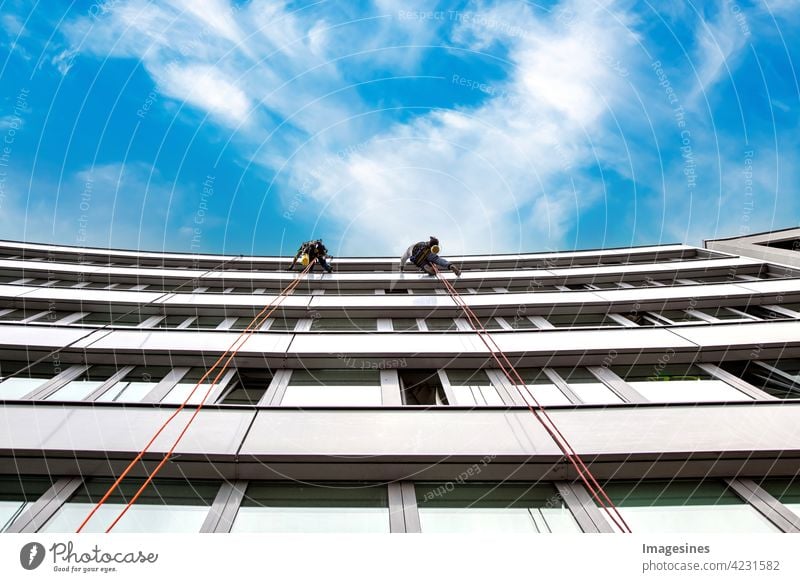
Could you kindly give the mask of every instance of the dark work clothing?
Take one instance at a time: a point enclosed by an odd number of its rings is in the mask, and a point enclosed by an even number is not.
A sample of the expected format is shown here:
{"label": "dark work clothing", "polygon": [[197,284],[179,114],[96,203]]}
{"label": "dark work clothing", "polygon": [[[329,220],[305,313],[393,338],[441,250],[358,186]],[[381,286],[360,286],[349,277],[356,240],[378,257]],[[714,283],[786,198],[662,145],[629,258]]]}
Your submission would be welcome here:
{"label": "dark work clothing", "polygon": [[292,264],[289,268],[290,270],[296,263],[299,258],[304,254],[308,254],[309,262],[316,260],[316,262],[325,272],[332,273],[332,268],[325,258],[328,253],[328,251],[324,244],[319,241],[307,241],[302,244],[298,250]]}

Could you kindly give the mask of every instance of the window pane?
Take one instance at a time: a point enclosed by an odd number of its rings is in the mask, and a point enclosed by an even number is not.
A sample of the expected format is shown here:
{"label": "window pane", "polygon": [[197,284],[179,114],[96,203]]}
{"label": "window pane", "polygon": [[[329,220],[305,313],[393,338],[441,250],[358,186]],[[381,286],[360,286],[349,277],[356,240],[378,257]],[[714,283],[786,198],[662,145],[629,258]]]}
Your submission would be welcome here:
{"label": "window pane", "polygon": [[547,320],[556,327],[575,327],[598,326],[620,326],[620,324],[606,316],[606,314],[600,313],[596,314],[588,313],[573,313],[569,314],[555,314],[546,316]]}
{"label": "window pane", "polygon": [[451,404],[466,406],[497,405],[503,405],[502,399],[497,391],[491,383],[485,372],[481,370],[448,370],[447,373],[456,402]]}
{"label": "window pane", "polygon": [[46,398],[47,400],[76,401],[82,400],[92,392],[98,388],[107,380],[119,370],[112,366],[91,366],[75,379],[71,381]]}
{"label": "window pane", "polygon": [[651,533],[739,533],[776,532],[777,528],[727,488],[723,483],[714,481],[656,481],[635,483],[625,482],[610,483],[602,486],[634,532]]}
{"label": "window pane", "polygon": [[[213,381],[219,373],[219,369],[216,369],[210,373],[203,383],[197,386],[197,384],[205,374],[207,370],[204,368],[192,368],[172,389],[161,402],[168,404],[183,404],[192,393],[192,397],[188,400],[188,404],[200,404],[211,386]],[[224,379],[224,375],[220,379]]]}
{"label": "window pane", "polygon": [[156,324],[156,327],[161,328],[177,328],[181,324],[188,319],[188,316],[182,315],[171,315],[163,318]]}
{"label": "window pane", "polygon": [[0,476],[0,532],[6,531],[29,504],[33,503],[51,486],[52,482],[49,478],[34,476],[18,476]]}
{"label": "window pane", "polygon": [[135,326],[151,316],[144,315],[137,311],[131,313],[92,312],[85,314],[79,321],[80,324],[88,324],[101,325],[112,324],[115,326]]}
{"label": "window pane", "polygon": [[536,401],[543,406],[554,405],[570,404],[569,399],[552,382],[544,373],[540,368],[521,368],[516,370],[526,385],[511,389],[522,395],[526,403],[534,405]]}
{"label": "window pane", "polygon": [[376,370],[336,370],[328,369],[324,370],[294,370],[281,404],[289,406],[346,406],[355,405],[380,406],[382,402],[380,379],[380,373]]}
{"label": "window pane", "polygon": [[721,320],[740,320],[742,319],[747,320],[750,319],[726,307],[718,307],[714,308],[709,308],[697,309],[694,311],[698,311]]}
{"label": "window pane", "polygon": [[555,371],[566,381],[570,388],[581,400],[584,404],[611,404],[623,402],[621,398],[596,378],[586,368],[554,368]]}
{"label": "window pane", "polygon": [[96,401],[105,402],[140,402],[169,372],[172,368],[164,367],[147,367],[141,366],[135,368],[123,378],[100,396]]}
{"label": "window pane", "polygon": [[418,331],[419,329],[416,319],[412,318],[392,318],[393,331]]}
{"label": "window pane", "polygon": [[416,490],[422,533],[545,533],[580,532],[580,528],[553,485],[535,485],[521,484],[507,485],[485,484],[417,483]]}
{"label": "window pane", "polygon": [[188,328],[193,329],[214,329],[220,325],[226,318],[219,316],[198,316],[189,324]]}
{"label": "window pane", "polygon": [[675,323],[690,322],[696,323],[702,320],[692,315],[689,311],[683,310],[665,310],[657,313],[660,315]]}
{"label": "window pane", "polygon": [[412,371],[400,371],[399,375],[401,386],[403,404],[410,405],[423,405],[427,406],[442,405],[448,404],[439,376],[436,370],[416,370]]}
{"label": "window pane", "polygon": [[714,378],[708,373],[693,365],[677,364],[667,365],[641,365],[613,367],[611,369],[647,399],[654,402],[690,402],[735,401],[751,400],[751,397],[722,381]]}
{"label": "window pane", "polygon": [[452,319],[438,318],[429,318],[425,320],[428,330],[433,331],[452,331],[457,330],[456,322]]}
{"label": "window pane", "polygon": [[389,533],[388,495],[386,486],[380,485],[354,484],[346,487],[333,484],[290,484],[254,483],[248,486],[245,497],[233,523],[232,532],[311,533]]}
{"label": "window pane", "polygon": [[[221,483],[210,481],[200,481],[188,482],[176,479],[160,479],[156,478],[146,489],[112,531],[118,533],[164,533],[199,532]],[[87,481],[45,525],[41,531],[48,533],[73,533],[107,491],[113,480],[97,478]],[[142,484],[143,480],[126,478],[95,514],[83,530],[88,533],[100,533],[106,530]]]}
{"label": "window pane", "polygon": [[503,319],[514,329],[537,329],[537,327],[528,317],[524,316],[507,316]]}
{"label": "window pane", "polygon": [[778,398],[785,399],[795,399],[800,398],[800,359],[783,359],[785,360],[760,362],[756,361],[742,362],[724,362],[721,367],[756,387]]}
{"label": "window pane", "polygon": [[232,383],[232,387],[228,391],[220,403],[227,404],[242,404],[255,405],[259,402],[266,392],[273,378],[272,374],[269,370],[253,369],[237,369],[235,378]]}
{"label": "window pane", "polygon": [[269,318],[270,323],[269,331],[292,331],[295,329],[296,325],[299,320],[296,318],[285,318],[280,317],[276,318]]}
{"label": "window pane", "polygon": [[788,478],[769,478],[760,482],[759,485],[780,502],[797,515],[800,516],[800,480]]}
{"label": "window pane", "polygon": [[377,331],[377,320],[364,318],[316,318],[312,320],[311,331]]}
{"label": "window pane", "polygon": [[55,366],[51,363],[41,363],[33,366],[11,378],[7,377],[28,366],[28,362],[1,361],[0,366],[0,399],[18,399],[42,386],[46,382],[62,372],[62,368]]}

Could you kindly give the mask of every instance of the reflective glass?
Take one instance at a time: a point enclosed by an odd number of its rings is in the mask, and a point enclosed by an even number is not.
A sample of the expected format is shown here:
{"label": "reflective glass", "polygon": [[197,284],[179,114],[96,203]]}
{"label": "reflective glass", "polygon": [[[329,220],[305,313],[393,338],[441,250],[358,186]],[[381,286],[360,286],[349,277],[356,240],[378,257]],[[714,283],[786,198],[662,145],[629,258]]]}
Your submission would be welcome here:
{"label": "reflective glass", "polygon": [[617,507],[632,530],[637,533],[743,533],[776,532],[776,527],[719,481],[677,481],[625,482],[608,483],[602,486]]}
{"label": "reflective glass", "polygon": [[232,532],[309,533],[389,533],[388,495],[386,486],[378,485],[355,484],[348,486],[332,484],[290,484],[250,483],[233,524]]}
{"label": "reflective glass", "polygon": [[[197,481],[191,482],[175,479],[154,479],[112,531],[118,533],[198,533],[221,484],[211,481]],[[47,533],[73,533],[103,496],[114,481],[110,479],[100,478],[86,481],[45,525],[41,531]],[[125,479],[94,515],[83,530],[88,533],[100,533],[106,530],[143,483],[141,479]]]}
{"label": "reflective glass", "polygon": [[34,502],[51,486],[52,482],[49,478],[44,477],[16,476],[5,476],[0,476],[0,532],[6,531],[29,504]]}
{"label": "reflective glass", "polygon": [[422,532],[427,533],[580,533],[580,528],[555,488],[548,484],[455,484],[451,483],[419,483],[415,485]]}
{"label": "reflective glass", "polygon": [[[49,363],[37,364],[21,372],[28,364],[27,362],[1,361],[0,366],[0,400],[7,399],[18,399],[35,390],[64,370],[60,367]],[[17,373],[13,378],[7,376]]]}
{"label": "reflective glass", "polygon": [[612,370],[647,399],[654,402],[698,402],[751,400],[752,398],[721,380],[714,378],[708,373],[694,365],[676,364],[637,365],[625,367],[611,367]]}
{"label": "reflective glass", "polygon": [[349,406],[353,405],[380,406],[382,402],[380,376],[378,370],[345,370],[328,369],[324,370],[294,370],[281,404],[289,406]]}
{"label": "reflective glass", "polygon": [[45,399],[49,400],[70,401],[77,401],[82,400],[91,393],[98,388],[107,380],[119,370],[112,366],[91,366],[75,379],[69,382]]}

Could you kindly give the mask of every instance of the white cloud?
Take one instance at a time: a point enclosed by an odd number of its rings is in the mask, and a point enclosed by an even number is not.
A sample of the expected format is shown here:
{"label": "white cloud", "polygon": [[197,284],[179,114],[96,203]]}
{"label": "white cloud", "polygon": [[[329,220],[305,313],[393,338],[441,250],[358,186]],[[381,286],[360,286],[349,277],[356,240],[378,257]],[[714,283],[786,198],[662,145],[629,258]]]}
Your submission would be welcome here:
{"label": "white cloud", "polygon": [[213,66],[203,65],[184,65],[172,64],[165,67],[161,77],[157,79],[160,91],[169,96],[186,102],[224,121],[234,125],[244,124],[247,120],[252,106],[244,92],[233,82],[225,78],[222,72]]}

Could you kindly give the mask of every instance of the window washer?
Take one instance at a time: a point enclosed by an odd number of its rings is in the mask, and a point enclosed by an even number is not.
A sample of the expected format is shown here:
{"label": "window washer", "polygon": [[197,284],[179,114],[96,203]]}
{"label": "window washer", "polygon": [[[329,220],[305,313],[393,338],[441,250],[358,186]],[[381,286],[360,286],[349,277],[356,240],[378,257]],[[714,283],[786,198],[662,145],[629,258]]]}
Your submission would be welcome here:
{"label": "window washer", "polygon": [[430,275],[435,275],[432,264],[447,269],[455,273],[457,277],[461,275],[461,271],[457,266],[438,256],[440,250],[438,238],[432,235],[428,241],[422,241],[414,244],[409,247],[401,258],[400,263],[400,271],[403,272],[405,267],[405,263],[409,260]]}
{"label": "window washer", "polygon": [[328,251],[321,239],[311,241],[307,241],[302,244],[298,250],[291,264],[286,271],[291,271],[300,259],[303,265],[306,266],[316,258],[316,263],[320,265],[323,270],[328,273],[332,273],[332,268],[326,260],[328,256]]}

